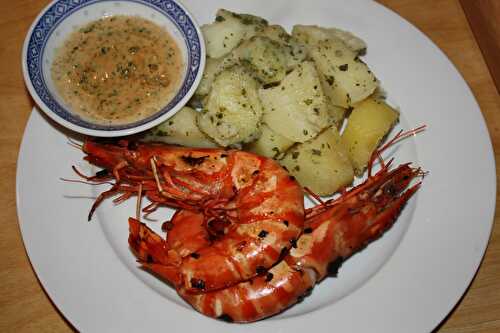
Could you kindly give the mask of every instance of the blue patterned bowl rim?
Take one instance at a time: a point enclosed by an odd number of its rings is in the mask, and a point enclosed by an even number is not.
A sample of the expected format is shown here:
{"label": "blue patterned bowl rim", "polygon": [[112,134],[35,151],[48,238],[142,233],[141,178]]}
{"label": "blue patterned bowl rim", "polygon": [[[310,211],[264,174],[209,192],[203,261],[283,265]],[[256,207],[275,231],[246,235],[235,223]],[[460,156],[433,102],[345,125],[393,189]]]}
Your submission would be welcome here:
{"label": "blue patterned bowl rim", "polygon": [[[28,88],[35,101],[48,116],[65,127],[84,134],[109,137],[114,136],[130,135],[150,128],[173,116],[189,99],[193,95],[202,76],[205,62],[205,47],[201,31],[189,12],[180,4],[171,0],[55,0],[46,7],[35,20],[26,37],[23,49],[23,57],[22,61],[24,78]],[[45,48],[48,40],[60,23],[82,8],[101,2],[119,3],[124,2],[131,2],[150,7],[160,14],[168,18],[176,27],[181,34],[186,46],[187,54],[186,65],[187,71],[183,82],[178,92],[168,104],[157,113],[147,118],[133,123],[120,125],[105,125],[88,122],[73,114],[57,101],[47,86],[43,73],[44,64],[43,59]]]}

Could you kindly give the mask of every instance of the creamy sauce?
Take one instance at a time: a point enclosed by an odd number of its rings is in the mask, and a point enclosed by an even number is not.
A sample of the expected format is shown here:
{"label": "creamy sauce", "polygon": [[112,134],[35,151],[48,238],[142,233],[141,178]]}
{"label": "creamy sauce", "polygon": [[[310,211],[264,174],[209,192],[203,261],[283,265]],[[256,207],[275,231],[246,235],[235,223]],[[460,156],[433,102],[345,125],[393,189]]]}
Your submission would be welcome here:
{"label": "creamy sauce", "polygon": [[72,110],[83,118],[99,124],[123,124],[143,119],[157,112],[171,100],[180,86],[184,66],[180,51],[176,43],[167,31],[154,23],[139,17],[127,16],[112,16],[89,23],[71,34],[62,47],[56,51],[56,56],[51,69],[52,78],[59,93]]}

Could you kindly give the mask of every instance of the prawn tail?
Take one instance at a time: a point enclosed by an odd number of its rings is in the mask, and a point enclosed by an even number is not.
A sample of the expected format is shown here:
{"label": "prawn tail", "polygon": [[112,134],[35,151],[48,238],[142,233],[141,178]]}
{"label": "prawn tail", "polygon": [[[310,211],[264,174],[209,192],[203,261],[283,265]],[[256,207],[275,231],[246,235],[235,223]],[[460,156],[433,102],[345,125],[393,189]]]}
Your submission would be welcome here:
{"label": "prawn tail", "polygon": [[165,265],[163,264],[143,262],[139,261],[144,269],[145,269],[162,280],[167,282],[171,284],[175,288],[182,284],[182,280],[179,271],[178,267],[170,265]]}
{"label": "prawn tail", "polygon": [[169,249],[165,241],[145,224],[132,217],[129,220],[129,237],[128,241],[130,247],[137,257],[143,268],[158,276],[171,284],[175,287],[179,286],[182,282],[179,266],[182,260],[177,252]]}

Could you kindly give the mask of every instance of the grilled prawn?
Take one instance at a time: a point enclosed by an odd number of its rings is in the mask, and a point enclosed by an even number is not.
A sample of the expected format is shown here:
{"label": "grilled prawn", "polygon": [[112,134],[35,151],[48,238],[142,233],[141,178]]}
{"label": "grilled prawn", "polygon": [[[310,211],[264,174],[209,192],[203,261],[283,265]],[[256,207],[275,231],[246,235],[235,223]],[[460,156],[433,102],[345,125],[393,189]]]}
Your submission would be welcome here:
{"label": "grilled prawn", "polygon": [[161,205],[185,209],[175,218],[204,226],[205,230],[195,235],[185,235],[181,242],[193,237],[211,239],[196,249],[197,256],[188,256],[173,244],[166,243],[142,228],[131,228],[144,238],[131,237],[131,245],[139,249],[143,242],[149,244],[150,255],[157,260],[161,259],[161,275],[170,281],[175,287],[191,293],[204,292],[226,288],[252,278],[275,265],[282,254],[294,244],[302,232],[304,221],[303,191],[297,182],[275,161],[246,152],[234,150],[186,148],[161,144],[140,144],[122,141],[117,145],[86,141],[82,149],[87,155],[85,159],[106,169],[90,180],[102,180],[108,177],[116,180],[113,187],[99,196],[92,209],[89,218],[97,206],[104,198],[117,194],[122,194],[117,200],[121,201],[141,192],[153,202],[145,211]]}
{"label": "grilled prawn", "polygon": [[[316,284],[338,268],[343,261],[379,237],[393,225],[404,206],[420,187],[421,183],[410,186],[414,179],[424,175],[420,168],[413,168],[408,162],[391,170],[391,162],[385,164],[380,155],[385,150],[396,142],[425,129],[424,125],[414,130],[400,133],[373,154],[368,166],[368,178],[364,183],[344,192],[336,199],[322,202],[306,211],[303,233],[292,245],[291,249],[283,251],[277,264],[268,269],[261,268],[254,277],[228,287],[201,293],[194,293],[172,281],[170,272],[164,268],[169,266],[168,261],[164,261],[164,254],[176,245],[176,252],[197,260],[203,259],[198,249],[210,244],[210,239],[204,236],[205,230],[200,223],[203,216],[199,213],[179,211],[170,223],[168,239],[164,240],[144,224],[133,218],[129,219],[129,244],[144,268],[148,269],[175,286],[179,294],[198,311],[208,316],[229,321],[242,322],[251,322],[274,315],[293,305],[310,292]],[[372,175],[372,165],[379,157],[382,167],[376,174]],[[267,236],[267,232],[259,232],[262,243]]]}
{"label": "grilled prawn", "polygon": [[[380,236],[394,223],[405,204],[420,187],[420,183],[409,187],[413,179],[422,175],[421,170],[404,163],[391,171],[389,163],[374,175],[370,175],[364,183],[346,192],[336,200],[332,200],[314,207],[308,210],[303,233],[277,264],[271,268],[258,271],[256,276],[248,280],[223,289],[200,293],[193,293],[171,280],[169,271],[164,272],[169,263],[163,261],[165,251],[169,249],[167,242],[142,223],[132,218],[129,221],[130,233],[128,242],[143,266],[176,286],[179,294],[198,311],[211,317],[238,322],[252,322],[279,313],[295,303],[310,292],[316,283],[323,279],[344,260]],[[197,246],[186,245],[183,253],[194,260],[202,260],[204,254],[195,249],[207,242],[206,238],[202,238],[201,244]],[[183,222],[174,220],[172,231],[181,226]],[[191,233],[196,234],[197,225],[192,225]],[[266,235],[262,234],[261,242],[265,242]],[[179,233],[174,233],[171,237],[175,239]],[[197,220],[195,215],[190,221]]]}

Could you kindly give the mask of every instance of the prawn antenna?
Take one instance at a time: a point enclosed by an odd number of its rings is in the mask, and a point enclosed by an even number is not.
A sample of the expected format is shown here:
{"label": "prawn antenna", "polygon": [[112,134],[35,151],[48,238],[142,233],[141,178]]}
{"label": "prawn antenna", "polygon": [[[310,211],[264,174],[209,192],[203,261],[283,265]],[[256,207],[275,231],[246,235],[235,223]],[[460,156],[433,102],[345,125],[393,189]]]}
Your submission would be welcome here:
{"label": "prawn antenna", "polygon": [[139,187],[138,191],[136,207],[136,218],[139,222],[140,221],[141,213],[141,205],[142,197],[143,187],[142,183],[139,183]]}
{"label": "prawn antenna", "polygon": [[395,137],[390,140],[385,144],[377,151],[379,155],[388,148],[398,142],[407,138],[411,136],[413,136],[425,130],[427,126],[425,124],[410,130],[406,131],[401,130],[397,133]]}
{"label": "prawn antenna", "polygon": [[304,187],[305,192],[320,204],[323,206],[325,205],[325,203],[318,194],[314,193],[312,190],[307,187]]}
{"label": "prawn antenna", "polygon": [[383,168],[387,168],[392,162],[392,158],[387,164],[382,157],[382,153],[390,147],[399,142],[407,138],[415,135],[423,131],[427,128],[427,125],[422,125],[407,131],[400,130],[394,137],[379,148],[374,151],[368,163],[367,170],[368,168],[368,177],[372,177],[372,170],[373,164],[378,158]]}
{"label": "prawn antenna", "polygon": [[79,142],[75,140],[68,136],[67,135],[68,144],[73,147],[79,149],[77,150],[82,150],[84,145]]}
{"label": "prawn antenna", "polygon": [[113,185],[115,184],[109,181],[96,182],[81,180],[70,179],[64,178],[58,178],[61,180],[66,182],[79,183],[85,184],[88,185],[105,185],[105,184],[109,185]]}

